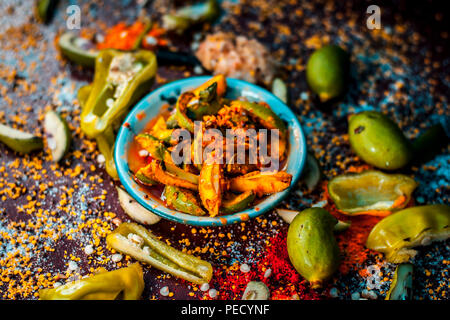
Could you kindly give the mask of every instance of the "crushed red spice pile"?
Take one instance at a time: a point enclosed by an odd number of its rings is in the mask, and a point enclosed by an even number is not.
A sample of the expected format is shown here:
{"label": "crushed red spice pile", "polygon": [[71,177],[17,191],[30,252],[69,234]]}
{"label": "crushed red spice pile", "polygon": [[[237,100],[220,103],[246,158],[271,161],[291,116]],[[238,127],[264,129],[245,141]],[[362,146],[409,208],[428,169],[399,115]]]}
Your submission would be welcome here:
{"label": "crushed red spice pile", "polygon": [[[285,228],[275,236],[269,239],[263,255],[260,260],[255,263],[257,267],[251,267],[249,271],[245,273],[240,270],[240,266],[237,262],[229,266],[225,265],[214,269],[214,273],[212,281],[210,285],[215,288],[220,288],[219,292],[218,299],[235,299],[241,297],[249,281],[262,281],[268,286],[271,293],[270,299],[275,300],[291,300],[295,299],[310,300],[317,300],[324,297],[316,291],[310,290],[308,282],[300,276],[290,262],[286,245],[287,229]],[[211,299],[206,293],[202,299]]]}

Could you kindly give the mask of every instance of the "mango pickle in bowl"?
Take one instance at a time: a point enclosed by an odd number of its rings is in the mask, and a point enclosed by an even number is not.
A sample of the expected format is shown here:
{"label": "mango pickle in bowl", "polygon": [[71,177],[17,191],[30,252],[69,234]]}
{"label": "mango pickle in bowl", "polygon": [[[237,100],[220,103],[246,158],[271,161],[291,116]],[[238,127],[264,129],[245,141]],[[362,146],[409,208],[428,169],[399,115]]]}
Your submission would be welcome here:
{"label": "mango pickle in bowl", "polygon": [[147,209],[169,220],[187,224],[205,226],[217,226],[244,221],[264,213],[274,207],[288,193],[290,188],[296,184],[306,160],[306,148],[305,139],[297,118],[284,103],[268,91],[247,82],[218,75],[213,77],[197,77],[176,81],[162,87],[151,93],[140,102],[127,117],[119,132],[115,148],[115,160],[121,182],[129,194]]}
{"label": "mango pickle in bowl", "polygon": [[374,170],[368,170],[360,173],[350,173],[334,177],[328,184],[328,190],[330,197],[341,212],[350,215],[356,215],[365,214],[381,216],[387,215],[396,210],[404,208],[408,203],[414,190],[418,184],[411,178],[402,174],[388,174]]}

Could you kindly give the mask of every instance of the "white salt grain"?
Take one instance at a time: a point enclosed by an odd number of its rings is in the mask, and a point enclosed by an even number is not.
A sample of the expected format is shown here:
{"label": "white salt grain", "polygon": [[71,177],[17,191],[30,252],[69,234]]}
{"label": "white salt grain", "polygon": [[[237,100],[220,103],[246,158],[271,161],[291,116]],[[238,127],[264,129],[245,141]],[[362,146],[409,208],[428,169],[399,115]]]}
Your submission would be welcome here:
{"label": "white salt grain", "polygon": [[210,287],[208,283],[204,283],[200,286],[200,290],[204,292],[208,291]]}
{"label": "white salt grain", "polygon": [[266,270],[264,274],[264,278],[266,278],[270,277],[270,276],[272,273],[272,268],[271,270],[270,268]]}
{"label": "white salt grain", "polygon": [[85,254],[88,255],[92,255],[90,254],[94,253],[94,250],[92,245],[87,245],[84,249]]}
{"label": "white salt grain", "polygon": [[240,271],[244,273],[248,273],[250,270],[250,266],[249,268],[248,264],[245,264],[245,263],[240,266]]}
{"label": "white salt grain", "polygon": [[218,292],[217,291],[216,289],[210,289],[208,293],[211,298],[215,298],[216,297]]}
{"label": "white salt grain", "polygon": [[169,294],[169,289],[166,285],[164,288],[163,286],[160,290],[160,294],[163,296],[168,296]]}
{"label": "white salt grain", "polygon": [[68,267],[70,271],[74,271],[78,269],[78,264],[74,261],[71,260],[70,262],[69,260]]}
{"label": "white salt grain", "polygon": [[123,257],[122,255],[117,253],[118,254],[114,254],[111,256],[111,260],[114,262],[118,262],[121,261]]}

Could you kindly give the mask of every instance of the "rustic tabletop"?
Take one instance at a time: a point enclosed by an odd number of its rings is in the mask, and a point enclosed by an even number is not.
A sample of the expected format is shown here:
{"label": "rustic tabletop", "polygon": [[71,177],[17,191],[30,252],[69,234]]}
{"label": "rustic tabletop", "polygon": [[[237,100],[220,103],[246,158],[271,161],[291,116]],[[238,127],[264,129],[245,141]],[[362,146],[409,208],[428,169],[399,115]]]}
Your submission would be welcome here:
{"label": "rustic tabletop", "polygon": [[[133,261],[128,256],[116,263],[111,258],[113,253],[106,247],[105,238],[120,222],[130,220],[119,206],[115,185],[97,159],[98,153],[95,142],[86,138],[80,131],[80,107],[76,99],[77,89],[92,80],[93,71],[73,65],[61,57],[55,45],[55,37],[66,30],[66,7],[72,3],[81,7],[81,33],[101,33],[121,21],[133,23],[141,10],[156,20],[172,6],[172,1],[138,1],[128,0],[106,1],[61,1],[50,24],[39,23],[34,16],[34,0],[1,0],[0,9],[0,122],[41,135],[44,111],[51,109],[57,110],[67,119],[74,138],[70,152],[60,164],[54,164],[46,151],[21,156],[0,144],[0,298],[5,299],[38,299],[38,290],[91,274],[100,266],[112,271]],[[289,84],[290,106],[297,114],[305,132],[310,150],[320,161],[326,179],[312,193],[300,184],[279,207],[301,210],[313,206],[320,206],[339,216],[324,190],[329,179],[338,174],[358,170],[366,166],[350,150],[347,132],[347,115],[364,110],[381,110],[397,122],[408,137],[413,138],[425,128],[449,116],[448,99],[450,83],[448,18],[434,1],[396,1],[381,8],[381,29],[369,30],[366,25],[368,1],[330,1],[304,2],[293,0],[222,1],[223,14],[216,23],[196,28],[184,36],[169,35],[169,48],[189,51],[193,43],[210,32],[222,30],[258,39],[266,46],[281,65],[283,79]],[[143,299],[240,299],[247,282],[258,278],[270,287],[272,299],[330,299],[384,298],[391,282],[395,265],[385,262],[382,255],[364,248],[364,243],[370,229],[380,218],[367,216],[351,217],[352,228],[337,236],[343,257],[339,271],[324,289],[313,291],[289,263],[285,244],[288,225],[274,211],[252,220],[229,226],[209,228],[192,227],[163,220],[149,228],[173,246],[212,262],[215,274],[208,288],[196,286],[149,267],[144,267],[145,287]],[[351,52],[352,78],[348,95],[331,105],[320,105],[308,89],[304,73],[307,57],[324,43],[337,43]],[[449,299],[450,242],[449,240],[420,248],[414,260],[414,299]],[[414,204],[449,203],[450,156],[448,151],[419,167],[413,167],[406,172],[420,183],[412,200]],[[154,88],[173,80],[196,75],[192,67],[160,65]],[[90,245],[94,248],[93,254],[87,254],[85,248]],[[373,287],[368,280],[376,280]]]}

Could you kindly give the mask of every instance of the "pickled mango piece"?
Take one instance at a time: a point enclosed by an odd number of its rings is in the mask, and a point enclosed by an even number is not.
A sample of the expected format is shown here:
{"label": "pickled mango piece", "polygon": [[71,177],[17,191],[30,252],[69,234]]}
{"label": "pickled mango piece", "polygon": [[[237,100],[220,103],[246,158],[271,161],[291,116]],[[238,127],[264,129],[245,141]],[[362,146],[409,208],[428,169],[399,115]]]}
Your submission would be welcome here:
{"label": "pickled mango piece", "polygon": [[237,177],[230,179],[230,187],[231,191],[239,192],[254,191],[258,197],[263,195],[270,194],[282,191],[286,189],[290,186],[292,175],[288,173],[282,171],[274,173],[267,174],[263,174],[259,171],[255,171],[242,176]]}
{"label": "pickled mango piece", "polygon": [[222,205],[221,211],[224,213],[228,214],[242,211],[249,207],[249,206],[253,201],[255,199],[256,195],[253,191],[248,191],[241,194],[235,196],[230,199],[223,200]]}
{"label": "pickled mango piece", "polygon": [[408,263],[404,264],[401,264],[397,266],[392,283],[391,284],[389,291],[386,297],[386,300],[412,300],[413,292],[412,294],[413,286],[413,265]]}
{"label": "pickled mango piece", "polygon": [[165,185],[171,185],[180,187],[192,190],[197,190],[197,185],[189,181],[183,179],[173,174],[163,170],[160,162],[155,160],[145,167],[140,169],[139,172],[149,179],[154,180]]}
{"label": "pickled mango piece", "polygon": [[211,216],[217,216],[219,212],[222,201],[222,193],[224,177],[223,174],[223,169],[220,164],[212,163],[205,162],[202,167],[200,173],[200,178],[199,182],[198,189],[202,202],[204,206],[209,212]]}
{"label": "pickled mango piece", "polygon": [[147,133],[136,135],[135,139],[141,147],[149,153],[151,157],[156,159],[165,161],[172,162],[171,155],[161,142],[156,137],[152,135]]}
{"label": "pickled mango piece", "polygon": [[15,129],[11,127],[0,124],[0,141],[15,151],[22,153],[29,153],[33,151],[43,149],[43,139],[40,137],[38,137],[33,134]]}
{"label": "pickled mango piece", "polygon": [[166,198],[166,203],[171,207],[179,211],[190,214],[198,216],[205,215],[205,211],[201,207],[197,200],[197,199],[193,193],[187,190],[182,190],[174,186],[167,185],[164,190],[164,194]]}
{"label": "pickled mango piece", "polygon": [[426,245],[434,241],[446,240],[450,235],[450,206],[441,204],[412,207],[397,212],[385,218],[375,225],[368,237],[366,244],[367,248],[384,253],[387,261],[394,263],[402,263],[407,262],[416,255],[417,251],[411,248],[417,246]]}
{"label": "pickled mango piece", "polygon": [[371,170],[360,173],[351,173],[338,176],[332,179],[328,185],[328,191],[337,208],[344,213],[352,215],[368,214],[380,216],[390,214],[392,211],[404,208],[409,201],[412,193],[418,184],[410,177],[400,174],[386,174],[379,171]]}
{"label": "pickled mango piece", "polygon": [[226,79],[224,75],[220,74],[213,77],[194,90],[193,89],[193,93],[197,96],[203,91],[210,87],[212,84],[216,84],[216,92],[219,97],[223,96],[225,94],[227,87]]}
{"label": "pickled mango piece", "polygon": [[351,147],[358,156],[367,163],[381,169],[390,170],[395,170],[403,167],[410,162],[412,155],[412,146],[410,142],[396,124],[388,117],[378,112],[372,111],[366,111],[361,113],[351,116],[349,122],[349,139]]}
{"label": "pickled mango piece", "polygon": [[160,116],[155,123],[150,133],[153,136],[159,140],[170,143],[172,142],[171,136],[172,138],[173,129],[168,129],[167,126],[166,121],[164,117]]}
{"label": "pickled mango piece", "polygon": [[330,278],[339,267],[340,259],[340,253],[338,245],[333,233],[334,228],[338,220],[325,210],[321,208],[311,208],[303,211],[297,215],[289,226],[287,238],[287,248],[290,260],[297,271],[307,280],[311,283],[312,288],[318,288],[322,286],[323,282]]}

